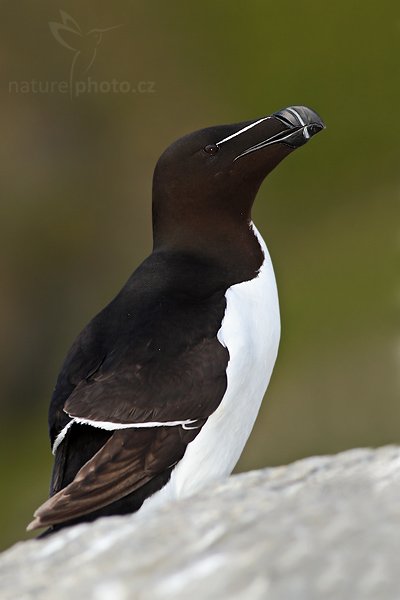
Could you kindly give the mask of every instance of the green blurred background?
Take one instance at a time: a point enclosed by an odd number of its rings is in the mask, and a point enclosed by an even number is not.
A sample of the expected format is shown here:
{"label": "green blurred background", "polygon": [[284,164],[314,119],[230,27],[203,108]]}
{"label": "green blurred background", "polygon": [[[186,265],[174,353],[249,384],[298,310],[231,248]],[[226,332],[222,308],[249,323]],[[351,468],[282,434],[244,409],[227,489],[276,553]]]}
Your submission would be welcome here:
{"label": "green blurred background", "polygon": [[[327,131],[284,161],[267,180],[258,196],[254,217],[270,248],[279,285],[283,333],[277,365],[258,421],[238,468],[244,470],[285,463],[311,454],[330,453],[357,446],[377,445],[400,441],[399,379],[395,373],[400,361],[398,254],[400,243],[399,212],[400,181],[399,164],[400,16],[398,1],[340,0],[335,3],[204,0],[200,3],[140,1],[38,3],[1,1],[0,63],[2,72],[1,119],[1,330],[2,382],[0,536],[1,547],[26,536],[24,529],[35,507],[46,498],[51,463],[46,418],[48,401],[64,354],[80,329],[117,292],[135,266],[151,251],[151,176],[157,157],[172,140],[199,127],[259,117],[290,104],[312,105],[326,121]],[[67,44],[80,50],[73,75],[76,80],[104,82],[102,90],[87,90],[77,97],[58,91],[46,91],[46,82],[68,81],[75,52],[55,39],[48,22],[62,22],[61,9],[75,20],[84,35],[72,34]],[[135,93],[106,88],[111,81],[127,81]],[[99,36],[89,30],[120,26]],[[97,43],[97,53],[90,69],[85,72]]]}

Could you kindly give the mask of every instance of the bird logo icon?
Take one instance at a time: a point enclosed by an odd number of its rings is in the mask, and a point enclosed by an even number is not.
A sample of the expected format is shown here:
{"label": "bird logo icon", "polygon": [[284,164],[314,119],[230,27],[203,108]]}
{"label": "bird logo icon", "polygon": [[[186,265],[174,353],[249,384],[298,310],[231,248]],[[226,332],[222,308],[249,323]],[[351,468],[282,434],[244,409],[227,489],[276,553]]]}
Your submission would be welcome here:
{"label": "bird logo icon", "polygon": [[61,22],[49,22],[49,27],[52,34],[58,43],[69,50],[74,53],[69,75],[69,88],[72,95],[73,85],[76,78],[88,72],[92,66],[96,58],[98,48],[103,40],[104,33],[121,27],[121,25],[116,25],[106,28],[95,28],[84,32],[76,20],[64,11],[60,9]]}

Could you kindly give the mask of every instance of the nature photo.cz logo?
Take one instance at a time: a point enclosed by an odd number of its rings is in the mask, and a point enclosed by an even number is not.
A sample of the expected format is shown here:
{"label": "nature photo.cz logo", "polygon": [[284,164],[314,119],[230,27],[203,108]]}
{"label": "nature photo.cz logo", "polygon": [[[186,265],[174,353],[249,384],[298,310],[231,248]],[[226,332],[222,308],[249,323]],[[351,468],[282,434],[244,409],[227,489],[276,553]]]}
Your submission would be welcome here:
{"label": "nature photo.cz logo", "polygon": [[98,81],[88,75],[98,55],[98,51],[104,40],[113,31],[121,27],[121,25],[115,25],[105,28],[94,28],[87,31],[83,30],[75,19],[64,11],[60,9],[61,22],[52,21],[48,23],[51,32],[55,40],[70,52],[72,57],[68,80],[62,80],[54,81],[33,79],[24,81],[9,81],[9,93],[68,93],[72,99],[86,93],[140,93],[155,93],[155,81],[139,81],[135,84],[125,80],[121,81],[116,79]]}

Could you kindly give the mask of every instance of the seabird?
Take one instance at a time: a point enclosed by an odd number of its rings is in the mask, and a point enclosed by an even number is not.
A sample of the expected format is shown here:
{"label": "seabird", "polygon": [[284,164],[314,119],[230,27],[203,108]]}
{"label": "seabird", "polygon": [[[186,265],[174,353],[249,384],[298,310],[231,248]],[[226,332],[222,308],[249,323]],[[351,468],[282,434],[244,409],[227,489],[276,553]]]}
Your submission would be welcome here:
{"label": "seabird", "polygon": [[292,106],[257,120],[205,128],[177,140],[163,153],[156,166],[153,179],[153,252],[134,272],[116,297],[84,328],[71,347],[60,372],[49,408],[49,428],[54,460],[49,499],[38,508],[27,530],[48,527],[50,531],[103,516],[130,513],[195,493],[209,483],[230,475],[251,432],[275,363],[280,335],[280,315],[275,277],[267,247],[251,219],[252,206],[261,183],[280,161],[325,127],[320,117],[308,107]]}

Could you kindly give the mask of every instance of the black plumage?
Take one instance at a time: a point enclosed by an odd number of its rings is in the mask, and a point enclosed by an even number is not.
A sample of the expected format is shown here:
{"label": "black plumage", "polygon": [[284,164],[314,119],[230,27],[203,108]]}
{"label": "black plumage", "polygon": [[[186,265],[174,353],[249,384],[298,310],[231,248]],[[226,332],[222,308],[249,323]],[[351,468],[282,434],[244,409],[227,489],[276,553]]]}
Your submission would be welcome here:
{"label": "black plumage", "polygon": [[153,183],[153,252],[136,270],[116,297],[85,327],[72,346],[61,369],[49,408],[49,430],[55,456],[49,499],[36,512],[29,529],[48,526],[53,529],[105,515],[133,512],[149,497],[166,485],[174,468],[184,456],[187,447],[201,432],[209,417],[217,410],[226,391],[229,349],[217,339],[226,308],[226,291],[233,285],[256,278],[265,257],[251,225],[251,209],[260,184],[268,173],[296,147],[322,128],[322,123],[313,111],[296,106],[261,120],[200,130],[177,141],[163,154],[156,167]]}

